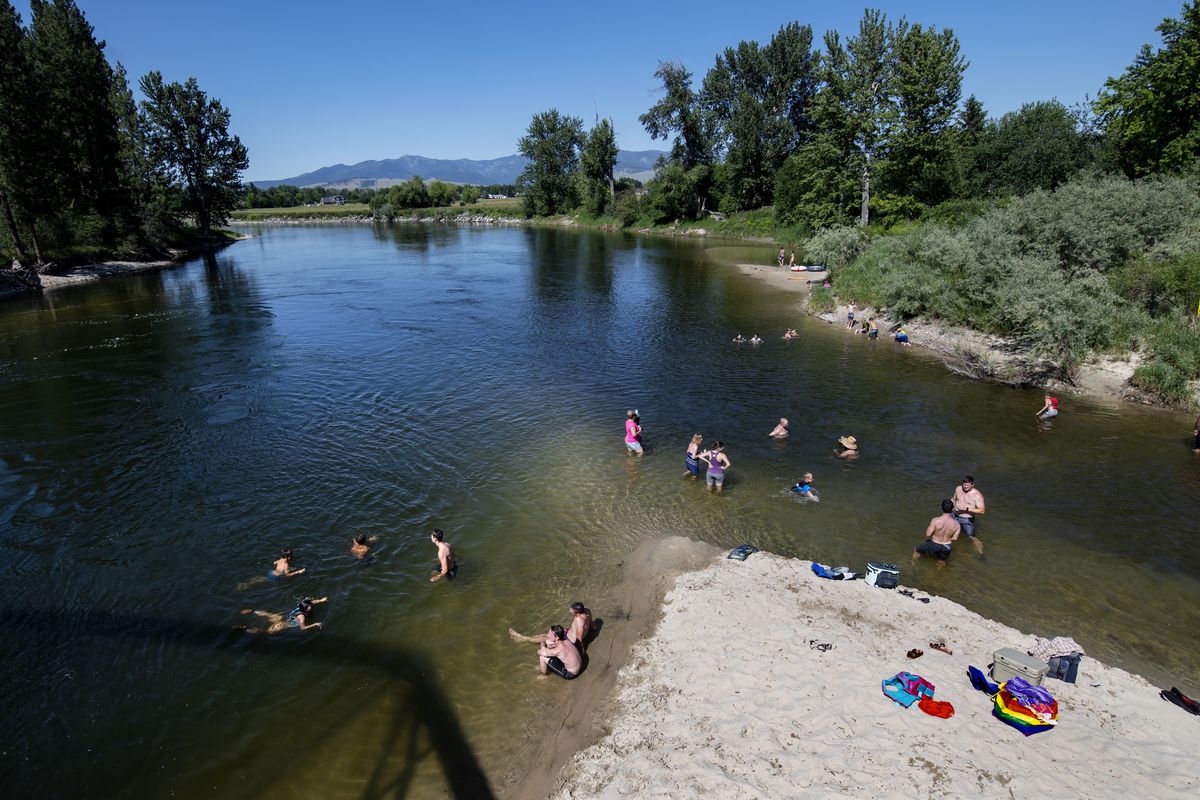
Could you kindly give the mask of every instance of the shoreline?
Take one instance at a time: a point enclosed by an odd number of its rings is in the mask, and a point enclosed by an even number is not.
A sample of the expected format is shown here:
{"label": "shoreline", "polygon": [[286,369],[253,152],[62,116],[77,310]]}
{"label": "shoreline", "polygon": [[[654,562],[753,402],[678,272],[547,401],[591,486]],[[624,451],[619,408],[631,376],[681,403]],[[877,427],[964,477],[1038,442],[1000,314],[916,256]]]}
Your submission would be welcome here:
{"label": "shoreline", "polygon": [[[55,273],[39,273],[31,269],[22,269],[23,273],[31,275],[38,285],[11,286],[0,288],[0,300],[47,292],[97,282],[105,278],[131,275],[155,271],[174,266],[197,256],[208,250],[219,250],[236,242],[252,238],[251,234],[237,234],[234,238],[171,252],[170,258],[141,261],[113,260],[67,267]],[[4,270],[11,273],[16,270]]]}
{"label": "shoreline", "polygon": [[[1129,380],[1140,361],[1137,352],[1124,359],[1094,357],[1079,366],[1073,381],[1062,380],[1058,366],[1048,361],[1034,358],[1019,350],[1010,339],[918,318],[904,323],[912,345],[932,355],[951,371],[969,378],[1014,387],[1046,387],[1055,391],[1097,400],[1153,406],[1187,412],[1189,407],[1163,402],[1129,384]],[[832,325],[844,325],[848,305],[838,304],[832,312],[816,312],[808,308],[808,295],[811,287],[791,273],[774,266],[739,263],[733,265],[739,273],[764,282],[774,288],[803,295],[798,308],[803,313]],[[890,330],[897,322],[887,316],[879,315],[881,338],[890,339]],[[856,314],[862,319],[878,313],[874,308],[856,308]],[[828,273],[812,273],[823,278]]]}
{"label": "shoreline", "polygon": [[[597,724],[609,728],[607,735],[574,755],[553,790],[555,799],[631,796],[797,797],[802,796],[1085,796],[1115,799],[1133,793],[1162,798],[1192,797],[1200,786],[1200,762],[1192,753],[1198,719],[1158,697],[1158,689],[1140,677],[1084,656],[1076,685],[1047,678],[1045,686],[1059,702],[1059,725],[1030,739],[992,717],[992,701],[969,685],[967,665],[986,670],[995,649],[1031,649],[1036,637],[981,616],[956,603],[917,591],[912,599],[856,581],[845,582],[817,579],[808,562],[760,552],[741,563],[714,556],[704,568],[681,574],[663,600],[661,619],[652,634],[637,641]],[[935,700],[952,702],[955,714],[947,720],[897,706],[881,693],[880,682],[901,670],[923,675],[936,686]],[[943,636],[952,656],[928,646]],[[925,650],[918,659],[904,657],[910,647]],[[811,643],[833,645],[822,651]]]}

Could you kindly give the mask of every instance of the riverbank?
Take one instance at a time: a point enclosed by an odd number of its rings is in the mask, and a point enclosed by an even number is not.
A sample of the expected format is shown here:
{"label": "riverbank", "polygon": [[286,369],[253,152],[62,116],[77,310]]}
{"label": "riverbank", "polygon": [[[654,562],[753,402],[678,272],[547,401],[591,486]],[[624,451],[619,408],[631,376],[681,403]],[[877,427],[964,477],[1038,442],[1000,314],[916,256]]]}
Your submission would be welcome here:
{"label": "riverbank", "polygon": [[169,250],[167,258],[140,260],[115,260],[65,267],[44,273],[28,268],[0,270],[0,299],[60,289],[95,282],[107,277],[122,276],[154,271],[175,265],[209,250],[220,249],[237,241],[252,238],[249,234],[229,233],[201,244]]}
{"label": "riverbank", "polygon": [[[972,378],[1013,386],[1035,386],[1095,399],[1120,400],[1147,405],[1163,405],[1158,399],[1130,384],[1129,380],[1140,362],[1138,354],[1132,353],[1125,359],[1095,357],[1080,365],[1068,380],[1059,365],[1049,360],[1036,358],[1024,351],[1012,340],[934,321],[914,319],[903,323],[911,344],[933,354],[952,371]],[[831,324],[844,326],[849,305],[839,304],[831,311],[819,311],[809,308],[808,297],[813,285],[809,281],[819,281],[828,273],[798,274],[777,267],[757,264],[739,263],[732,265],[739,273],[763,282],[775,289],[800,294],[800,310]],[[858,322],[876,317],[881,330],[881,339],[892,345],[891,333],[900,323],[882,311],[868,307],[855,309]],[[1200,396],[1194,402],[1200,406]],[[847,330],[845,335],[856,335]]]}
{"label": "riverbank", "polygon": [[[1193,748],[1199,720],[1158,697],[1158,690],[1140,677],[1084,657],[1076,685],[1048,679],[1047,687],[1060,703],[1057,728],[1029,738],[991,716],[992,701],[972,688],[965,671],[969,664],[985,669],[999,647],[1032,648],[1035,638],[934,595],[926,603],[863,583],[818,580],[807,562],[758,552],[743,563],[717,557],[702,569],[680,575],[663,602],[662,622],[634,647],[614,693],[602,706],[609,735],[573,757],[555,789],[555,798],[650,796],[778,797],[821,796],[991,796],[1192,797],[1200,786],[1200,765]],[[935,699],[953,704],[955,714],[949,720],[928,715],[917,708],[901,709],[881,693],[880,682],[902,670],[922,675],[936,686]],[[1087,648],[1086,631],[1045,631],[1044,635],[1073,635]],[[943,638],[952,656],[928,646]],[[905,657],[913,647],[925,651],[918,659]]]}

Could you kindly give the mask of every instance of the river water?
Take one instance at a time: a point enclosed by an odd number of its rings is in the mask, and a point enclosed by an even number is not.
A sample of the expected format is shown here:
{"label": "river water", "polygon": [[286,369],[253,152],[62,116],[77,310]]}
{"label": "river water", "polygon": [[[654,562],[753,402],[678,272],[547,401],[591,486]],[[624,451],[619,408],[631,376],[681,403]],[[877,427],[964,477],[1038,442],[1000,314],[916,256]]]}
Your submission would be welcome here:
{"label": "river water", "polygon": [[[900,562],[904,581],[1032,633],[1074,636],[1094,656],[1163,682],[1200,690],[1200,463],[1186,447],[1191,420],[1177,413],[1068,398],[1052,428],[1034,422],[1040,395],[958,378],[918,349],[872,342],[796,313],[796,298],[767,288],[720,262],[772,258],[772,248],[718,247],[587,232],[401,226],[260,228],[255,238],[170,270],[0,304],[0,649],[6,669],[0,775],[16,795],[167,797],[468,797],[512,791],[546,711],[571,685],[537,678],[532,649],[507,639],[508,626],[536,633],[579,598],[618,625],[621,610],[602,607],[628,553],[643,539],[681,533],[728,547],[747,541],[774,552],[862,568],[869,559]],[[944,570],[906,562],[939,502],[968,471],[987,497],[984,559],[962,544]],[[328,596],[320,631],[255,637],[231,631],[244,607],[284,612],[303,596]],[[682,452],[694,432],[726,441],[733,468],[723,496],[683,478]],[[462,564],[456,581],[432,584],[431,527],[445,528]],[[286,545],[305,575],[244,587]],[[629,407],[640,409],[648,452],[642,461],[625,457],[622,422]],[[822,502],[799,503],[784,490],[809,469]],[[348,542],[358,530],[381,538],[374,559],[354,560]],[[858,460],[838,460],[832,446],[845,433],[863,444]],[[781,414],[791,420],[793,436],[779,444],[765,436]],[[736,332],[766,337],[759,348],[729,343]],[[790,613],[763,609],[764,621]]]}

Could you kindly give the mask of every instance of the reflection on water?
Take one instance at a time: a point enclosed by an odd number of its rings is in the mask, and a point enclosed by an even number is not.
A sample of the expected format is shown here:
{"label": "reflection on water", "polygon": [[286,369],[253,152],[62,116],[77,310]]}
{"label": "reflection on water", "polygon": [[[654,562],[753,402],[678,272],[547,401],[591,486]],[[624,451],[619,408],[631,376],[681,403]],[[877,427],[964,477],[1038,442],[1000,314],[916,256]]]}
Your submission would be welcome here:
{"label": "reflection on water", "polygon": [[[1069,399],[1050,430],[1033,421],[1041,395],[961,380],[919,351],[872,342],[794,313],[794,301],[714,263],[699,244],[550,230],[396,226],[263,229],[259,237],[183,267],[0,305],[0,572],[8,597],[0,646],[14,691],[5,694],[2,777],[22,788],[46,787],[52,769],[60,795],[374,797],[510,790],[541,731],[542,707],[572,689],[537,677],[532,652],[503,634],[565,620],[567,602],[584,599],[603,617],[626,555],[643,538],[682,533],[729,547],[744,541],[781,553],[860,567],[869,559],[900,562],[903,580],[1031,632],[1073,635],[1094,655],[1184,688],[1200,679],[1200,544],[1192,532],[1200,504],[1200,464],[1185,447],[1191,420],[1174,413]],[[906,563],[929,518],[965,472],[974,473],[989,505],[980,525],[987,559],[961,546],[945,570]],[[319,632],[251,641],[228,636],[243,607],[285,610],[303,595],[328,595]],[[683,450],[694,432],[725,441],[734,467],[720,497],[683,477]],[[429,584],[436,558],[427,530],[444,527],[462,565],[454,583]],[[237,590],[288,545],[305,575]],[[647,457],[629,460],[621,440],[626,407],[642,412]],[[348,542],[357,530],[382,537],[373,563],[354,560]],[[811,470],[822,502],[798,504],[784,489]],[[838,460],[832,446],[845,433],[862,442],[859,460]],[[790,418],[792,435],[781,444],[766,435],[780,415]],[[730,345],[735,332],[764,336],[762,347]],[[443,760],[447,740],[469,766]]]}

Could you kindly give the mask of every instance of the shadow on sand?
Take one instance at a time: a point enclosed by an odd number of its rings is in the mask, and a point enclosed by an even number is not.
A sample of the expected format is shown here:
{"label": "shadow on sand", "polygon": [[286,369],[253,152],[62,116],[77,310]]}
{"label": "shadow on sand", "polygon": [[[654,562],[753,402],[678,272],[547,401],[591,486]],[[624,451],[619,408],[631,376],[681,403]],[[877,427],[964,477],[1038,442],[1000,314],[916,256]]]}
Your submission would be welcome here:
{"label": "shadow on sand", "polygon": [[[260,658],[319,660],[367,667],[384,675],[397,710],[388,727],[362,797],[366,800],[407,797],[419,762],[429,753],[438,758],[451,798],[494,798],[488,782],[428,661],[398,647],[385,647],[325,632],[306,639],[303,649],[281,648],[267,637],[250,637],[231,631],[228,626],[97,611],[73,611],[0,608],[0,637],[53,636],[64,631],[85,631],[84,636],[178,644],[206,649],[236,645]],[[330,724],[331,729],[350,723],[360,714],[378,709],[380,699],[376,695],[348,708],[344,716]],[[247,786],[247,796],[257,796],[272,778],[265,774],[263,787]],[[404,767],[397,773],[387,767],[402,755]]]}

